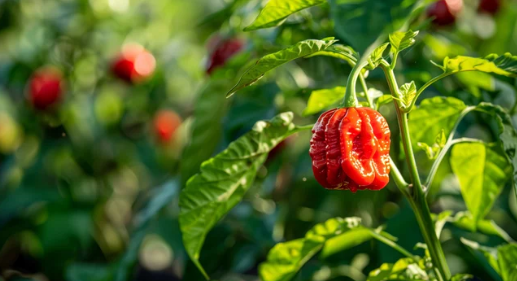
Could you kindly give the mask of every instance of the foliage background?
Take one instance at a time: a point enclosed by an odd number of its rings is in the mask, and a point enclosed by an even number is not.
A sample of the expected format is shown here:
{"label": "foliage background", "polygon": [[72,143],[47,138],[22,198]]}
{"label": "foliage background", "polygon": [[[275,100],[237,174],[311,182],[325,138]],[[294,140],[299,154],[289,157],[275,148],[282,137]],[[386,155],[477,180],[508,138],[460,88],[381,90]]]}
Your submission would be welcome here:
{"label": "foliage background", "polygon": [[[9,140],[0,143],[0,277],[7,280],[199,280],[203,278],[185,254],[178,225],[178,194],[187,179],[198,171],[200,164],[250,129],[256,121],[269,119],[280,112],[293,111],[296,124],[312,124],[317,117],[302,115],[312,90],[345,85],[350,68],[346,63],[327,57],[304,59],[282,66],[253,86],[228,99],[224,97],[246,65],[264,55],[308,38],[319,39],[335,35],[344,44],[367,46],[376,35],[367,27],[380,25],[385,18],[379,11],[398,8],[399,1],[387,1],[384,6],[363,10],[370,17],[358,18],[354,25],[343,21],[347,9],[335,9],[338,1],[305,10],[291,17],[279,28],[248,32],[241,31],[255,18],[265,1],[139,0],[4,0],[0,2],[0,115],[0,137]],[[386,230],[398,238],[398,243],[410,250],[422,240],[416,221],[407,203],[393,184],[378,192],[345,192],[324,190],[314,181],[308,149],[310,133],[302,132],[288,140],[286,147],[260,167],[257,179],[242,201],[208,235],[200,259],[210,276],[219,280],[258,280],[257,267],[276,243],[301,237],[315,224],[337,216],[359,216],[368,227],[387,226]],[[398,74],[421,85],[441,71],[428,61],[440,62],[447,56],[466,54],[476,56],[517,51],[517,2],[507,0],[496,17],[476,12],[476,1],[465,1],[465,8],[453,27],[435,28],[423,15],[414,22],[421,31],[415,45],[401,56]],[[365,280],[365,275],[382,263],[396,261],[401,254],[372,241],[323,260],[310,260],[295,280]],[[516,81],[474,72],[444,79],[423,94],[427,97],[441,95],[457,97],[469,104],[490,101],[516,113]],[[49,113],[33,111],[26,100],[27,80],[35,70],[43,65],[54,65],[63,70],[66,78],[66,98],[57,111]],[[453,273],[469,272],[484,280],[496,279],[487,264],[458,242],[459,237],[471,238],[485,245],[499,245],[503,239],[446,226],[442,240]],[[124,43],[138,42],[154,53],[158,69],[150,80],[133,86],[120,82],[109,73],[109,65]],[[466,210],[455,178],[448,162],[444,161],[432,188],[431,199],[433,212]],[[245,50],[210,77],[204,73],[210,50],[208,42],[214,36],[238,37],[246,42]],[[163,108],[174,109],[185,120],[173,143],[163,146],[154,140],[151,123],[155,112]],[[514,193],[508,184],[488,216],[516,239],[517,206]],[[460,123],[460,135],[495,140],[495,124],[475,113]],[[371,71],[368,82],[387,94],[381,71]],[[389,120],[393,136],[397,135],[394,108],[385,105],[380,111]],[[421,149],[418,155],[424,171],[428,171],[431,163]],[[394,144],[392,157],[403,166],[400,148]]]}

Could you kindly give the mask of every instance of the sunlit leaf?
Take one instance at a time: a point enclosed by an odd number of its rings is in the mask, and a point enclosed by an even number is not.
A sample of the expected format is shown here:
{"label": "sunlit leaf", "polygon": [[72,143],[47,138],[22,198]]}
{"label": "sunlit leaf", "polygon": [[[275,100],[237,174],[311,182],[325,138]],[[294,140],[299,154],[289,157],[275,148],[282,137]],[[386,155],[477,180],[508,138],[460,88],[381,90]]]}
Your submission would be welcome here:
{"label": "sunlit leaf", "polygon": [[453,212],[448,210],[442,212],[434,219],[435,225],[435,229],[437,237],[440,237],[441,231],[442,231],[444,226],[451,215],[452,213]]}
{"label": "sunlit leaf", "polygon": [[482,255],[487,261],[490,266],[499,274],[500,274],[500,270],[497,259],[497,249],[480,245],[479,244],[478,242],[473,241],[466,239],[462,237],[460,241],[476,254],[476,252]]}
{"label": "sunlit leaf", "polygon": [[411,46],[416,42],[415,37],[418,35],[419,31],[415,31],[409,30],[405,32],[399,31],[392,33],[389,35],[389,39],[392,53],[397,53]]}
{"label": "sunlit leaf", "polygon": [[[315,226],[306,234],[304,238],[278,244],[269,252],[267,260],[259,266],[259,273],[262,281],[286,281],[291,280],[305,263],[324,247],[326,248],[329,242],[339,237],[346,237],[347,247],[352,247],[373,238],[369,233],[374,230],[366,228],[360,224],[360,218],[334,218]],[[344,250],[346,247],[342,247],[338,250]],[[353,233],[357,235],[348,235]]]}
{"label": "sunlit leaf", "polygon": [[444,132],[444,130],[440,130],[442,131],[437,135],[435,144],[436,143],[440,148],[443,148],[446,144],[447,140],[446,136]]}
{"label": "sunlit leaf", "polygon": [[517,260],[517,244],[510,244],[498,247],[497,252],[497,256],[500,274],[504,281],[510,281],[517,280],[517,268],[516,264]]}
{"label": "sunlit leaf", "polygon": [[479,243],[464,238],[460,238],[461,242],[472,250],[472,251],[481,253],[487,261],[490,266],[502,277],[503,281],[510,281],[517,280],[517,269],[516,265],[517,257],[517,244],[513,243],[508,244],[500,246],[496,248],[488,247],[479,245]]}
{"label": "sunlit leaf", "polygon": [[494,77],[490,74],[482,72],[468,71],[470,72],[461,72],[456,74],[456,78],[477,98],[481,99],[482,95],[480,88],[488,91],[495,91],[495,81]]}
{"label": "sunlit leaf", "polygon": [[321,55],[333,57],[341,59],[347,61],[352,67],[357,63],[357,59],[358,55],[351,47],[339,44],[335,44],[331,46],[330,46],[324,50],[319,52],[317,52],[306,57],[311,57]]}
{"label": "sunlit leaf", "polygon": [[436,159],[442,148],[445,146],[447,139],[445,135],[444,130],[441,130],[439,134],[437,136],[434,143],[432,145],[428,145],[427,143],[418,142],[417,145],[425,151],[429,159]]}
{"label": "sunlit leaf", "polygon": [[512,124],[512,120],[510,116],[502,107],[488,103],[483,102],[476,106],[476,110],[478,110],[490,114],[495,117],[498,123],[499,127],[499,139],[501,142],[502,148],[508,161],[513,169],[512,172],[512,177],[514,189],[517,195],[517,132]]}
{"label": "sunlit leaf", "polygon": [[478,71],[507,76],[517,76],[517,56],[514,56],[509,53],[500,56],[495,54],[492,54],[484,58],[479,58],[464,56],[459,56],[452,58],[447,57],[444,59],[443,66],[440,66],[445,73],[454,73],[464,71]]}
{"label": "sunlit leaf", "polygon": [[390,95],[383,95],[380,97],[375,101],[376,105],[376,107],[377,111],[380,107],[380,106],[388,104],[392,102],[393,101],[393,97]]}
{"label": "sunlit leaf", "polygon": [[307,106],[302,114],[305,116],[317,113],[334,105],[340,101],[344,97],[345,89],[347,88],[340,86],[329,89],[325,89],[312,91],[312,92],[309,98]]}
{"label": "sunlit leaf", "polygon": [[390,43],[385,43],[375,49],[370,55],[368,59],[368,65],[364,68],[371,70],[375,69],[380,63],[383,58],[384,51],[385,51],[389,44]]}
{"label": "sunlit leaf", "polygon": [[476,222],[472,216],[469,212],[459,212],[453,217],[448,220],[457,227],[468,230],[474,232],[477,230],[485,234],[498,236],[505,240],[505,241],[510,242],[514,240],[501,228],[492,220],[480,220]]}
{"label": "sunlit leaf", "polygon": [[261,10],[258,16],[251,25],[247,26],[243,31],[250,31],[265,28],[273,27],[281,25],[286,19],[290,15],[307,8],[325,3],[326,3],[326,0],[269,0],[265,7]]}
{"label": "sunlit leaf", "polygon": [[418,264],[412,259],[408,258],[404,258],[399,260],[393,264],[389,263],[385,263],[381,265],[381,267],[370,272],[367,281],[373,281],[396,280],[428,280],[428,276],[425,270]]}
{"label": "sunlit leaf", "polygon": [[318,52],[325,50],[334,43],[338,41],[333,38],[325,38],[327,39],[318,40],[312,39],[301,41],[294,45],[282,50],[265,56],[258,60],[253,66],[246,70],[236,85],[227,93],[227,97],[230,96],[237,91],[247,86],[251,85],[261,78],[262,78],[265,73],[281,65],[296,59],[305,57]]}
{"label": "sunlit leaf", "polygon": [[447,136],[451,131],[458,118],[466,106],[461,100],[450,97],[433,97],[422,101],[419,107],[411,112],[409,116],[409,126],[414,148],[418,147],[419,142],[427,144],[431,146],[436,141],[436,137],[442,130]]}
{"label": "sunlit leaf", "polygon": [[472,280],[473,276],[474,275],[466,274],[458,274],[454,275],[451,279],[451,281],[467,281]]}
{"label": "sunlit leaf", "polygon": [[204,273],[201,265],[198,260],[200,251],[207,234],[214,225],[231,209],[240,201],[253,182],[258,169],[266,159],[269,151],[288,136],[296,131],[292,122],[293,114],[289,112],[280,114],[268,122],[262,121],[257,122],[252,130],[229,145],[227,149],[202,164],[200,173],[195,175],[190,179],[180,195],[180,212],[179,221],[185,248],[190,257],[200,270]]}
{"label": "sunlit leaf", "polygon": [[372,239],[371,229],[365,228],[358,228],[330,239],[326,242],[321,252],[320,257],[324,258],[328,257],[345,250],[361,244]]}
{"label": "sunlit leaf", "polygon": [[502,155],[488,146],[482,143],[459,143],[453,147],[450,160],[452,169],[458,178],[462,194],[467,207],[476,222],[484,218],[491,208],[509,178],[510,167],[507,164],[507,159]]}
{"label": "sunlit leaf", "polygon": [[400,92],[402,96],[401,99],[402,104],[406,107],[408,107],[413,101],[415,99],[417,90],[414,81],[409,82],[411,83],[406,83],[401,86],[400,88]]}

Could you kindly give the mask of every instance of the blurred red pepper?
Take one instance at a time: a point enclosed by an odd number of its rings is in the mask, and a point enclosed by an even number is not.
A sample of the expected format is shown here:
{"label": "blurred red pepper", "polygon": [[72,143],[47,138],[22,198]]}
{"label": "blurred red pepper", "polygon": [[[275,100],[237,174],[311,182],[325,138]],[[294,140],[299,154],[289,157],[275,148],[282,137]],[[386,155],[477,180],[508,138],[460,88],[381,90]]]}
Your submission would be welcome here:
{"label": "blurred red pepper", "polygon": [[437,25],[444,26],[453,24],[455,22],[457,14],[459,14],[463,7],[463,0],[439,0],[431,5],[427,11],[427,16],[433,19],[433,23]]}
{"label": "blurred red pepper", "polygon": [[170,142],[175,133],[177,129],[181,124],[182,121],[178,114],[171,110],[160,110],[156,115],[153,122],[154,128],[154,133],[157,139],[161,143],[166,144]]}
{"label": "blurred red pepper", "polygon": [[481,1],[478,7],[478,11],[481,12],[485,12],[489,14],[494,15],[499,11],[501,3],[501,0],[481,0]]}
{"label": "blurred red pepper", "polygon": [[215,42],[210,41],[209,48],[214,49],[210,55],[208,62],[207,68],[206,70],[207,74],[211,74],[214,70],[222,66],[232,57],[237,53],[243,49],[244,43],[240,39],[234,38],[224,40],[220,41],[217,37]]}
{"label": "blurred red pepper", "polygon": [[322,186],[329,189],[350,190],[354,192],[359,189],[379,190],[386,186],[389,180],[390,164],[389,156],[390,144],[390,130],[384,117],[375,110],[368,108],[357,108],[349,107],[329,110],[321,115],[312,130],[313,134],[310,143],[310,154],[315,177]]}
{"label": "blurred red pepper", "polygon": [[42,68],[35,72],[31,78],[29,82],[29,99],[33,107],[39,110],[45,110],[58,103],[63,95],[63,82],[62,75],[60,71],[56,69],[47,67],[48,68]]}
{"label": "blurred red pepper", "polygon": [[130,44],[123,47],[121,54],[114,60],[111,69],[112,73],[119,78],[129,83],[135,83],[143,80],[152,75],[155,69],[156,63],[154,56],[144,48],[137,44]]}

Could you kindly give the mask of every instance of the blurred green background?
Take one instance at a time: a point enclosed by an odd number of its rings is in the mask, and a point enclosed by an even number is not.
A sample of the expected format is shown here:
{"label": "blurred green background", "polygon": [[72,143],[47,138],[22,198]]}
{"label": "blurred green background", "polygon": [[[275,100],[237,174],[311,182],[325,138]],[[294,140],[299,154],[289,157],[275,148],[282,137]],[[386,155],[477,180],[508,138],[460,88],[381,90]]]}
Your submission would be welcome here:
{"label": "blurred green background", "polygon": [[[291,17],[281,27],[252,32],[242,31],[256,16],[267,0],[0,0],[0,280],[203,280],[202,276],[188,259],[183,248],[178,223],[178,195],[188,178],[198,171],[199,165],[250,129],[256,121],[268,119],[281,112],[294,111],[296,124],[312,124],[318,116],[302,116],[310,91],[344,85],[351,67],[335,58],[315,57],[286,64],[254,85],[227,99],[223,98],[246,66],[262,56],[305,39],[335,36],[344,44],[369,45],[371,29],[359,27],[373,25],[384,20],[378,13],[402,1],[379,1],[375,7],[364,9],[365,16],[356,19],[353,33],[345,19],[348,12],[339,1],[305,10]],[[324,190],[313,178],[308,150],[310,133],[304,132],[292,137],[271,154],[245,198],[208,235],[199,260],[211,276],[218,280],[257,280],[257,266],[276,243],[301,237],[315,224],[337,216],[359,216],[368,227],[386,225],[388,232],[399,238],[398,243],[410,250],[422,239],[411,209],[393,184],[378,192],[349,192]],[[462,55],[483,56],[492,53],[517,52],[517,1],[504,0],[495,15],[478,11],[479,1],[465,0],[454,24],[437,27],[425,13],[412,22],[412,28],[421,31],[414,46],[401,56],[397,74],[421,85],[440,72],[430,61],[440,62],[447,56]],[[294,280],[365,280],[367,273],[384,262],[395,262],[401,254],[374,241],[323,260],[311,260]],[[442,80],[424,93],[425,97],[440,95],[459,97],[468,104],[489,101],[509,109],[516,116],[516,80],[469,72]],[[499,245],[503,239],[447,226],[441,238],[453,273],[469,272],[484,280],[498,280],[487,264],[458,243],[460,235],[488,245]],[[125,45],[137,42],[155,56],[156,68],[149,78],[129,84],[113,75],[112,65]],[[29,81],[37,70],[49,66],[59,69],[63,77],[62,99],[49,110],[37,110],[29,103]],[[430,204],[435,213],[448,209],[459,211],[466,210],[453,172],[445,160],[431,189]],[[507,185],[489,216],[513,237],[517,239],[517,204],[512,189]],[[495,140],[496,124],[479,115],[469,115],[459,126],[460,135]],[[154,118],[160,110],[173,110],[183,121],[169,142],[157,140]],[[206,70],[221,42],[232,37],[243,45],[235,55],[209,75]],[[393,137],[392,156],[405,171],[398,142],[395,111],[390,105],[379,109],[389,122]],[[382,72],[373,70],[368,77],[370,86],[388,93]],[[432,163],[421,149],[417,158],[425,174]]]}

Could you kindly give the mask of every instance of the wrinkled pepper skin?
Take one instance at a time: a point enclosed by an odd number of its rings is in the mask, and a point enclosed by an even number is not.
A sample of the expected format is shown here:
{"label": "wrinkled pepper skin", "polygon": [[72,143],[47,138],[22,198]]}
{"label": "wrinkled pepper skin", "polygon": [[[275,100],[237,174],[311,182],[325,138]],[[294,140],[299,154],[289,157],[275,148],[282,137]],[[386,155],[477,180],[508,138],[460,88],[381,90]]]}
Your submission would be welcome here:
{"label": "wrinkled pepper skin", "polygon": [[384,117],[378,112],[370,108],[357,108],[352,107],[334,109],[324,112],[315,124],[312,130],[313,134],[310,143],[310,149],[309,153],[312,159],[313,172],[317,181],[324,187],[328,189],[349,190],[353,191],[366,189],[373,190],[379,190],[385,187],[389,181],[390,163],[389,155],[390,145],[390,130]]}

